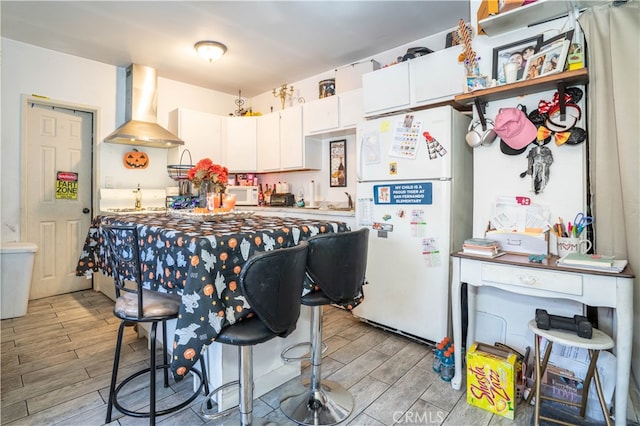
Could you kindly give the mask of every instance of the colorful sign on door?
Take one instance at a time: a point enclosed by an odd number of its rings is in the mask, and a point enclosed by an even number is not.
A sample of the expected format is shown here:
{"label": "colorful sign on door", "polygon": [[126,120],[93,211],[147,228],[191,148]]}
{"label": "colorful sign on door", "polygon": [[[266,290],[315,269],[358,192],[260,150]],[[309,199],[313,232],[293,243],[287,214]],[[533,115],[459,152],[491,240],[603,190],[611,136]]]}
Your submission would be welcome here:
{"label": "colorful sign on door", "polygon": [[57,171],[56,188],[56,199],[78,199],[78,174],[74,172]]}
{"label": "colorful sign on door", "polygon": [[374,185],[374,204],[415,204],[428,205],[432,204],[432,182],[423,182],[421,183],[409,183],[382,185]]}

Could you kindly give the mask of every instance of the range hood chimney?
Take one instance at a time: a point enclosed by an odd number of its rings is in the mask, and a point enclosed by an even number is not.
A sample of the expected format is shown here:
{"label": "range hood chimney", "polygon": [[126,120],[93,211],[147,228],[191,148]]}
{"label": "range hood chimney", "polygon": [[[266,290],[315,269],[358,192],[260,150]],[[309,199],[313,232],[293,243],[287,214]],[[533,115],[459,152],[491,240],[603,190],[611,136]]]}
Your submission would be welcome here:
{"label": "range hood chimney", "polygon": [[157,71],[153,68],[132,63],[126,70],[125,123],[104,139],[104,142],[122,144],[161,148],[169,148],[184,144],[183,140],[156,123],[157,119]]}

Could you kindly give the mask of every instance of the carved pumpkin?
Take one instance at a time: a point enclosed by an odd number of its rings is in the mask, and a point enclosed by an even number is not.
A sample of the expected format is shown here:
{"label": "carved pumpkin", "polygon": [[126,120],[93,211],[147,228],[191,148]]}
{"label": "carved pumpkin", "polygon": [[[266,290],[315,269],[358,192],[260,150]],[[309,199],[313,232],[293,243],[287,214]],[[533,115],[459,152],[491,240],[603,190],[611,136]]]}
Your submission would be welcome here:
{"label": "carved pumpkin", "polygon": [[123,162],[124,166],[128,169],[146,169],[149,164],[149,159],[146,153],[138,151],[137,149],[133,149],[132,151],[126,152],[123,158]]}

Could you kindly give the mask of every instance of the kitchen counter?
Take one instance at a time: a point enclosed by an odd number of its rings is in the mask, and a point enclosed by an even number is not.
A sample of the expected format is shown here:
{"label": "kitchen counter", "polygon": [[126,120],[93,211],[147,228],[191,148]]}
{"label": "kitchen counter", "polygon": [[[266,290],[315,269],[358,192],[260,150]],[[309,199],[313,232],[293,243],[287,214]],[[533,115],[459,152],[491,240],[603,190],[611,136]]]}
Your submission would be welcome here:
{"label": "kitchen counter", "polygon": [[312,208],[288,207],[275,207],[245,206],[236,206],[236,210],[244,211],[248,210],[256,212],[256,214],[267,213],[283,213],[310,214],[322,216],[340,216],[355,217],[355,210],[343,210]]}
{"label": "kitchen counter", "polygon": [[327,210],[316,208],[280,207],[270,207],[244,206],[240,207],[236,206],[236,210],[247,210],[254,211],[257,215],[266,216],[272,216],[284,218],[292,218],[339,221],[346,223],[349,229],[356,229],[355,210]]}

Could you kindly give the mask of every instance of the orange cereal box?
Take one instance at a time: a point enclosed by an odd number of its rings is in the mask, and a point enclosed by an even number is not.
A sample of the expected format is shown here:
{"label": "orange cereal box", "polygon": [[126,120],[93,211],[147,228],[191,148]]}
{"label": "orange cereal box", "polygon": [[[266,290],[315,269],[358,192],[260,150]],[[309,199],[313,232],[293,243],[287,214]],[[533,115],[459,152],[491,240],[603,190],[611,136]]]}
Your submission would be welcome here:
{"label": "orange cereal box", "polygon": [[517,355],[502,349],[476,342],[471,347],[466,356],[467,366],[467,399],[468,403],[509,419],[514,419],[516,402],[515,384]]}

